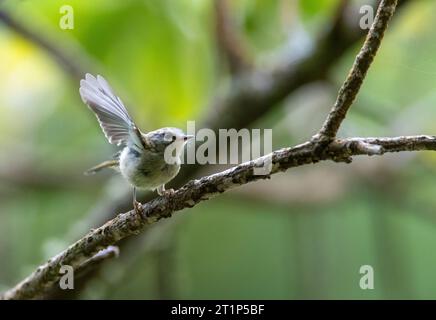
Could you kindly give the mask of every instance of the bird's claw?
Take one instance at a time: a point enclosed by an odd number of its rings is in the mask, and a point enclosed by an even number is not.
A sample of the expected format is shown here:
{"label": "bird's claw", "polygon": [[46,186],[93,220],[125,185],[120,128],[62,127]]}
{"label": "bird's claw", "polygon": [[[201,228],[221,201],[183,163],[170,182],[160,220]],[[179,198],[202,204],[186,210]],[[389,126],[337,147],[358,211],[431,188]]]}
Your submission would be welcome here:
{"label": "bird's claw", "polygon": [[133,203],[133,206],[136,214],[141,215],[143,211],[143,208],[141,203],[135,200]]}
{"label": "bird's claw", "polygon": [[168,197],[174,195],[175,191],[172,187],[171,189],[166,190],[163,192],[163,196]]}
{"label": "bird's claw", "polygon": [[158,195],[160,196],[167,197],[172,196],[175,192],[175,190],[171,188],[171,189],[158,188],[157,191]]}

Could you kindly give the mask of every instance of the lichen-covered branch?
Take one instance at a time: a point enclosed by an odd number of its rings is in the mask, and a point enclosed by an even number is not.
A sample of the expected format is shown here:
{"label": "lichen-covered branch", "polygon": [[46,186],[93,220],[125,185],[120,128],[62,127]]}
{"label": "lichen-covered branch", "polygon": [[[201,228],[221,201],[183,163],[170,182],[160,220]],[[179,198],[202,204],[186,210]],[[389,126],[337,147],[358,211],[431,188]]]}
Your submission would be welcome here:
{"label": "lichen-covered branch", "polygon": [[340,126],[353,102],[363,82],[369,68],[374,58],[381,43],[389,22],[395,11],[398,0],[382,0],[377,11],[377,13],[363,45],[355,60],[353,65],[345,81],[339,91],[337,99],[334,105],[322,127],[315,139],[327,141],[331,140],[335,138]]}
{"label": "lichen-covered branch", "polygon": [[[393,138],[352,138],[340,140],[336,140],[340,143],[345,143],[349,144],[348,148],[352,149],[354,154],[362,154],[371,155],[371,151],[375,147],[380,147],[379,152],[373,154],[383,154],[387,152],[415,151],[428,150],[436,150],[434,141],[436,136],[422,135],[416,136],[401,136]],[[371,149],[367,147],[371,145]]]}
{"label": "lichen-covered branch", "polygon": [[[350,162],[355,155],[367,155],[382,154],[389,152],[428,150],[436,150],[436,136],[427,136],[426,135],[390,138],[357,138],[337,140],[332,143],[326,148],[321,148],[314,142],[307,142],[294,147],[277,150],[271,154],[234,167],[225,171],[191,181],[175,192],[172,196],[158,197],[144,205],[141,214],[134,211],[135,210],[120,214],[99,228],[91,231],[67,249],[48,261],[20,283],[2,295],[1,299],[30,299],[39,297],[48,291],[60,278],[59,270],[62,265],[69,265],[76,269],[101,250],[115,244],[122,239],[139,233],[143,228],[186,208],[192,207],[199,203],[210,199],[219,194],[248,183],[268,178],[273,174],[284,171],[290,168],[311,164],[326,160],[332,160],[338,162]],[[271,160],[271,172],[267,175],[254,175],[254,169],[262,167],[269,160]],[[375,149],[380,150],[374,154]]]}

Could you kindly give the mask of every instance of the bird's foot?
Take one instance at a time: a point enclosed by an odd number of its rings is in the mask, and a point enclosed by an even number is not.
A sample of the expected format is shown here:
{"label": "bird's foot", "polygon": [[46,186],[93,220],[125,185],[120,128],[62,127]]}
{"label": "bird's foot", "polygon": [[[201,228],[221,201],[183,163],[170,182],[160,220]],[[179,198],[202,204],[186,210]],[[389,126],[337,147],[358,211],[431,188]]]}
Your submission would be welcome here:
{"label": "bird's foot", "polygon": [[174,195],[175,191],[172,187],[171,189],[165,190],[164,190],[162,195],[166,197],[168,197]]}
{"label": "bird's foot", "polygon": [[135,200],[134,199],[133,206],[136,214],[137,214],[141,216],[143,211],[143,208],[141,203]]}
{"label": "bird's foot", "polygon": [[[170,197],[175,194],[175,190],[171,188],[172,189],[164,190],[163,189],[161,196],[162,196],[170,203],[171,203],[173,199]],[[171,211],[169,211],[169,212],[162,215],[164,218],[168,218],[172,216]]]}
{"label": "bird's foot", "polygon": [[162,196],[167,197],[171,196],[176,192],[172,188],[167,190],[164,185],[162,185],[156,189],[157,192],[159,196]]}

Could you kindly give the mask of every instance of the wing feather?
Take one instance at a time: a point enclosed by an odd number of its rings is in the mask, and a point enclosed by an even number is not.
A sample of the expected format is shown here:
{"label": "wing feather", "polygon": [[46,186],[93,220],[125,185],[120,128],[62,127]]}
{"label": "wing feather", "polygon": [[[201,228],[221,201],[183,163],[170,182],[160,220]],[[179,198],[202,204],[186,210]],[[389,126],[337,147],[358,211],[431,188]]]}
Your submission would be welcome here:
{"label": "wing feather", "polygon": [[139,130],[136,127],[120,98],[116,96],[107,81],[100,75],[94,76],[90,74],[86,74],[85,79],[80,80],[80,85],[79,92],[84,103],[86,103],[95,114],[104,133],[109,142],[118,145],[124,144],[126,145],[130,142],[142,149],[142,141]]}

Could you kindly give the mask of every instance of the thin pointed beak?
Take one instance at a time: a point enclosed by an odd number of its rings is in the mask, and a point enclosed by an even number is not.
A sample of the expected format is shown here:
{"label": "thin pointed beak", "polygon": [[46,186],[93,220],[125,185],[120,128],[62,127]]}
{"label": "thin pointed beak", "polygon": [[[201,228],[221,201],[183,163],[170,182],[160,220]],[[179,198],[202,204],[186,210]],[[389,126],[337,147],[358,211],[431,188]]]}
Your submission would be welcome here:
{"label": "thin pointed beak", "polygon": [[194,136],[192,135],[185,135],[183,139],[185,141],[187,141],[194,138]]}

